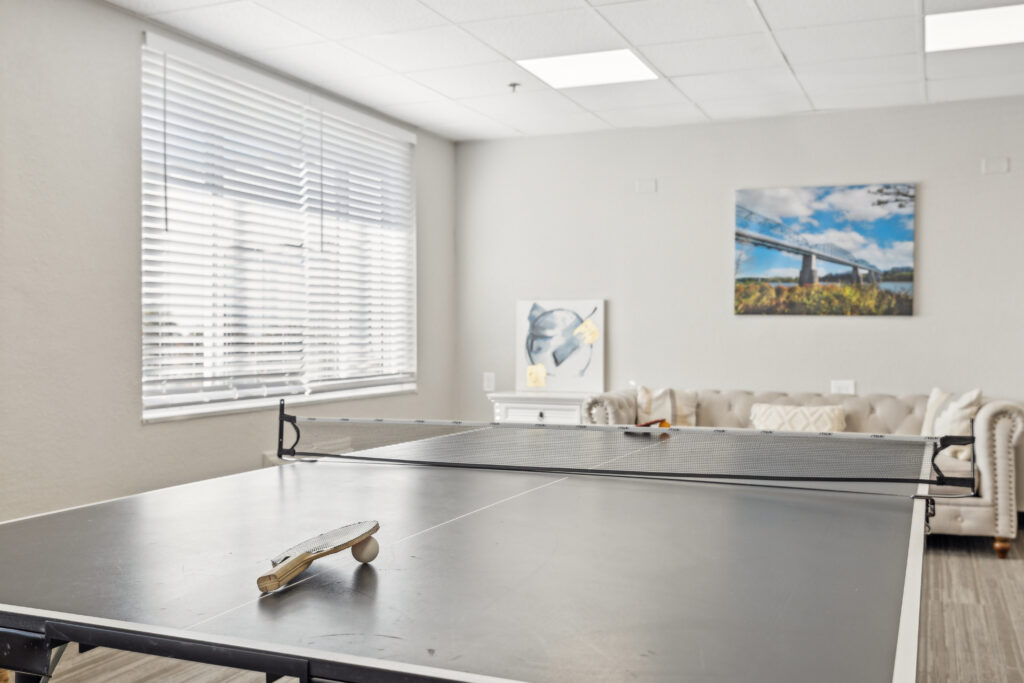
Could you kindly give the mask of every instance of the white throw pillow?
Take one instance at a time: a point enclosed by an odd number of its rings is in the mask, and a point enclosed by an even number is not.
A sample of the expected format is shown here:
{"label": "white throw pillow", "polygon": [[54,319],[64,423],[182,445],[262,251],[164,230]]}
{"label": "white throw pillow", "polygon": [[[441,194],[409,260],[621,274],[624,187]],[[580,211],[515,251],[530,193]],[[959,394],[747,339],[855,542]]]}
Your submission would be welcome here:
{"label": "white throw pillow", "polygon": [[813,406],[800,406],[756,403],[751,406],[751,426],[756,429],[776,431],[831,432],[839,432],[845,430],[845,411],[843,406],[835,405]]}
{"label": "white throw pillow", "polygon": [[934,425],[935,417],[940,406],[944,405],[947,400],[953,395],[936,387],[930,391],[922,423],[921,436],[935,436]]}
{"label": "white throw pillow", "polygon": [[[930,393],[922,428],[922,436],[971,436],[971,424],[981,405],[982,398],[980,389],[970,390],[958,396],[935,388]],[[971,456],[970,448],[965,446],[949,447],[948,456],[963,460],[970,460]]]}
{"label": "white throw pillow", "polygon": [[653,389],[640,385],[637,389],[637,424],[642,424],[656,420],[668,420],[672,426],[691,426],[695,425],[696,407],[696,394],[685,392],[678,394],[669,388]]}
{"label": "white throw pillow", "polygon": [[674,414],[674,397],[671,389],[651,389],[640,384],[636,389],[637,395],[637,424],[643,424],[655,420],[670,420]]}
{"label": "white throw pillow", "polygon": [[697,415],[698,397],[697,392],[678,391],[674,391],[675,401],[675,419],[671,421],[673,426],[688,427],[696,426],[697,420]]}

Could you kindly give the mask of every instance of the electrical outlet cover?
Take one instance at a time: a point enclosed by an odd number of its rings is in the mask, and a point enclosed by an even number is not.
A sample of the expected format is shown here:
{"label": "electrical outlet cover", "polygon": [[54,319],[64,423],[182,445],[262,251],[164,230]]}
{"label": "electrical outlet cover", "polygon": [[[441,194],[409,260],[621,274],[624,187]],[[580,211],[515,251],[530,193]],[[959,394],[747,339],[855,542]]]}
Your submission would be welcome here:
{"label": "electrical outlet cover", "polygon": [[830,387],[830,393],[837,394],[856,394],[856,384],[855,380],[831,380]]}

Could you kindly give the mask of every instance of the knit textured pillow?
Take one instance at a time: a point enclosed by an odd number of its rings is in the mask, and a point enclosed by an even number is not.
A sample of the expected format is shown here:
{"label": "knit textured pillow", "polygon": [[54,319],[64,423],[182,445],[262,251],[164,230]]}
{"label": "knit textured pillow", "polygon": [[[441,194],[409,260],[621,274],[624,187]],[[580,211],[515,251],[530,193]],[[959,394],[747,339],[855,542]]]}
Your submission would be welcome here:
{"label": "knit textured pillow", "polygon": [[816,432],[839,432],[845,430],[845,409],[841,406],[835,405],[813,406],[796,406],[758,403],[751,406],[751,427],[762,430]]}

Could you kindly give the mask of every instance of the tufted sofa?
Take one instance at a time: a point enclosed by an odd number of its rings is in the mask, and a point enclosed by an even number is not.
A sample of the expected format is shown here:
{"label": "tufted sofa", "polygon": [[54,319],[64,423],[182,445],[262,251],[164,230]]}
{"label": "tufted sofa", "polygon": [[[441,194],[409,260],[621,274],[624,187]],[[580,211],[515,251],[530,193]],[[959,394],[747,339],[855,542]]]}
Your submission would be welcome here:
{"label": "tufted sofa", "polygon": [[[968,498],[936,499],[936,514],[931,523],[932,533],[994,537],[994,548],[999,557],[1005,557],[1017,532],[1017,505],[1014,480],[1015,450],[1024,430],[1024,409],[1018,404],[1005,401],[988,401],[982,405],[975,419],[975,453],[978,482],[977,495]],[[846,432],[920,434],[928,397],[924,395],[897,396],[877,394],[864,396],[832,394],[703,390],[690,393],[676,389],[677,402],[696,402],[696,426],[703,427],[748,428],[751,406],[756,403],[796,405],[843,405],[846,417]],[[595,424],[635,424],[637,413],[636,389],[630,388],[589,397],[584,406],[585,421]],[[943,452],[938,463],[945,473],[954,474],[969,468],[969,462],[955,459]]]}

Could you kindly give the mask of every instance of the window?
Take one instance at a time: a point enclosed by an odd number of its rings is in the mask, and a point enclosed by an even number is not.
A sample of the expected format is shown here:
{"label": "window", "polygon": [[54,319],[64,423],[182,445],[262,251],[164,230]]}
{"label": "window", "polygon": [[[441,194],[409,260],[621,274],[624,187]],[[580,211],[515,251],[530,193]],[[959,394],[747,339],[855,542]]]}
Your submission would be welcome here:
{"label": "window", "polygon": [[142,382],[144,419],[266,404],[279,397],[408,389],[415,380],[416,349],[414,196],[412,166],[415,139],[409,133],[259,73],[158,36],[148,35],[142,58]]}

